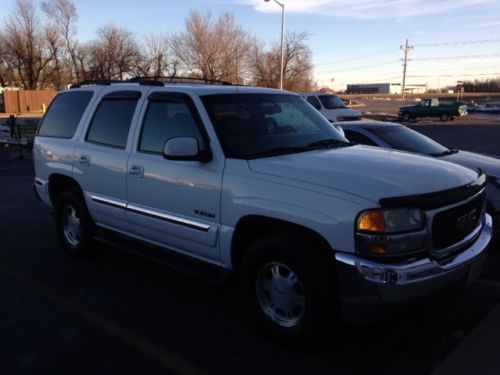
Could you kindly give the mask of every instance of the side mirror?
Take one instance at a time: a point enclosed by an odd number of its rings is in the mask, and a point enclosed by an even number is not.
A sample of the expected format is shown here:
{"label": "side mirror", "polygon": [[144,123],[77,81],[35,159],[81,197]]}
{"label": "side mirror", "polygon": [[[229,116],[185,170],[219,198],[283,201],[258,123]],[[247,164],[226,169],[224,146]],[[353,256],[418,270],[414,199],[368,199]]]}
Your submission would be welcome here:
{"label": "side mirror", "polygon": [[164,146],[163,153],[164,158],[170,160],[193,161],[208,162],[212,159],[211,154],[209,151],[200,150],[199,144],[197,139],[193,137],[174,137],[169,139],[168,139]]}

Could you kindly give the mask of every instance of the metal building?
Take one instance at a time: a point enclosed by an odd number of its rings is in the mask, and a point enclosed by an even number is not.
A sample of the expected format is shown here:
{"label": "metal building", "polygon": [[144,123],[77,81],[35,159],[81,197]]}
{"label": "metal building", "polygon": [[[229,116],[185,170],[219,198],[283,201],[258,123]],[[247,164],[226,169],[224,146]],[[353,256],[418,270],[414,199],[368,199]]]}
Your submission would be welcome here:
{"label": "metal building", "polygon": [[[369,84],[348,84],[346,92],[349,94],[401,94],[401,83],[371,83]],[[427,90],[427,84],[405,84],[405,92],[411,94],[413,93],[418,94],[425,93]]]}

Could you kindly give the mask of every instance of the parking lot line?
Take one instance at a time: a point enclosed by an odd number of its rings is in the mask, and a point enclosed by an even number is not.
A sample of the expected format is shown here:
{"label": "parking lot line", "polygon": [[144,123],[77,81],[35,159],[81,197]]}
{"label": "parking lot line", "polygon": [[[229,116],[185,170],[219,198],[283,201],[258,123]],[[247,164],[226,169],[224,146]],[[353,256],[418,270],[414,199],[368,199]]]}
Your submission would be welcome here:
{"label": "parking lot line", "polygon": [[98,327],[132,347],[157,361],[167,369],[177,374],[204,374],[206,373],[194,365],[178,357],[174,354],[155,344],[144,337],[129,330],[88,310],[79,304],[59,294],[47,285],[16,270],[10,268],[0,263],[0,272],[17,282],[24,285],[62,307],[73,314]]}

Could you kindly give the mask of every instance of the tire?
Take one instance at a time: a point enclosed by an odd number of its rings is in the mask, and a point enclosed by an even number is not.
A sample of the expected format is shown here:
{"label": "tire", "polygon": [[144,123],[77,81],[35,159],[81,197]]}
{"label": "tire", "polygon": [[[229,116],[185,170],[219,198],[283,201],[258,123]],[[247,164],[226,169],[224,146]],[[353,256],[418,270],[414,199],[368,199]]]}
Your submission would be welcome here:
{"label": "tire", "polygon": [[92,237],[95,231],[95,226],[80,195],[72,191],[62,192],[56,199],[55,208],[55,217],[57,236],[60,243],[65,252],[71,256],[77,258],[83,258],[89,256],[92,250]]}
{"label": "tire", "polygon": [[411,118],[410,113],[408,112],[403,112],[402,117],[402,121],[405,122],[409,122]]}
{"label": "tire", "polygon": [[247,251],[243,258],[240,269],[240,288],[246,310],[267,333],[280,341],[290,344],[322,343],[337,325],[339,314],[339,300],[336,285],[336,280],[333,262],[318,254],[312,242],[308,242],[303,238],[287,234],[281,234],[264,237],[254,242]]}
{"label": "tire", "polygon": [[448,113],[441,113],[440,116],[440,120],[444,122],[448,121],[450,117]]}

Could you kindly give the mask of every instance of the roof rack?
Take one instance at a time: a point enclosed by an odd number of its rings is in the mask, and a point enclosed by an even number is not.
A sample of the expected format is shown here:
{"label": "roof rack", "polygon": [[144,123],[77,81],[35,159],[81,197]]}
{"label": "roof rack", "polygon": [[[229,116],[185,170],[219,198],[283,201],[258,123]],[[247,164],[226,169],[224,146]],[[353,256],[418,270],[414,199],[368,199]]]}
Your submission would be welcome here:
{"label": "roof rack", "polygon": [[139,76],[133,78],[128,81],[132,82],[136,82],[151,81],[166,83],[188,83],[209,84],[232,85],[232,83],[225,81],[194,77],[176,76],[161,76],[155,77],[143,76]]}
{"label": "roof rack", "polygon": [[128,83],[138,83],[139,85],[162,86],[166,83],[176,83],[213,84],[217,84],[226,86],[229,85],[233,85],[229,82],[223,81],[192,77],[167,76],[153,77],[143,76],[139,76],[126,80],[87,80],[74,84],[69,87],[71,89],[80,88],[84,86],[95,85],[127,84]]}

